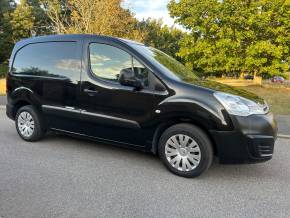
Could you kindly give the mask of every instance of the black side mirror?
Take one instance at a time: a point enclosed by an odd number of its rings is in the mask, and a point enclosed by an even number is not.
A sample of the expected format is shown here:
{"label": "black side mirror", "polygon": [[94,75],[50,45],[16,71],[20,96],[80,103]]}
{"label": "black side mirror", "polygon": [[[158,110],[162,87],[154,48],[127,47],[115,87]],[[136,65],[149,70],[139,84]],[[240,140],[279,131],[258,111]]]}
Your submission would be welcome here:
{"label": "black side mirror", "polygon": [[166,91],[166,87],[165,89],[164,85],[160,84],[162,83],[158,81],[155,85],[155,91],[162,92]]}
{"label": "black side mirror", "polygon": [[134,87],[139,90],[143,88],[141,81],[136,78],[134,72],[129,68],[125,68],[127,69],[122,69],[120,73],[118,78],[119,82],[121,85]]}

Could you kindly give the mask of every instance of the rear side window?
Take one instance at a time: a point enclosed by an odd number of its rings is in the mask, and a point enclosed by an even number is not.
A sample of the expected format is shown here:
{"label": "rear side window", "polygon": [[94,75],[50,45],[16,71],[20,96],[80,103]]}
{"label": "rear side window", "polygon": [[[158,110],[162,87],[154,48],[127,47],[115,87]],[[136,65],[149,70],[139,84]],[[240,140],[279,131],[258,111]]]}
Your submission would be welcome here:
{"label": "rear side window", "polygon": [[17,52],[13,63],[12,70],[13,74],[18,74],[38,76],[70,78],[79,76],[80,70],[80,61],[77,57],[77,42],[46,42],[44,43],[40,43],[30,44],[24,47]]}

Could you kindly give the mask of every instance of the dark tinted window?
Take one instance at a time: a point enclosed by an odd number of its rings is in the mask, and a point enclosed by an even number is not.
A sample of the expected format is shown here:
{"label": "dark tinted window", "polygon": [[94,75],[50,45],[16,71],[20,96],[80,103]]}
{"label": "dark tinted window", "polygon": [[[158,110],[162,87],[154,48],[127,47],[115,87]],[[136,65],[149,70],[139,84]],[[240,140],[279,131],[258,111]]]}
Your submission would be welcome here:
{"label": "dark tinted window", "polygon": [[79,76],[80,70],[80,61],[77,57],[77,46],[76,42],[48,42],[44,43],[40,43],[30,44],[24,47],[18,51],[14,60],[12,71],[16,74],[21,74],[53,77],[70,78],[74,77]]}

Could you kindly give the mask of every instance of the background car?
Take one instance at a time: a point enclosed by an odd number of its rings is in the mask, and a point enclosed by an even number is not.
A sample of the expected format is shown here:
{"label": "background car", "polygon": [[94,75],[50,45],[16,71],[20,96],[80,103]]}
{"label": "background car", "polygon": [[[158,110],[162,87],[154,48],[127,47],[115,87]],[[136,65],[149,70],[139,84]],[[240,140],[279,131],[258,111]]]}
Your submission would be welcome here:
{"label": "background car", "polygon": [[285,79],[283,77],[279,76],[275,76],[270,80],[274,83],[284,83]]}
{"label": "background car", "polygon": [[253,80],[254,78],[254,76],[252,75],[246,75],[245,74],[244,79],[249,80]]}

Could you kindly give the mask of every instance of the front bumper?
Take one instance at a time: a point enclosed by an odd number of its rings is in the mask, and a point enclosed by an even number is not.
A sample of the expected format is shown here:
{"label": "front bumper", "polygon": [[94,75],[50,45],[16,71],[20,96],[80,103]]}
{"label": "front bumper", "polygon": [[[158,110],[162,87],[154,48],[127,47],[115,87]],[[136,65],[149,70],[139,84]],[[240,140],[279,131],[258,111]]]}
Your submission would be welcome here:
{"label": "front bumper", "polygon": [[217,154],[219,158],[221,163],[250,163],[263,162],[271,159],[274,151],[274,146],[277,135],[277,127],[276,122],[272,113],[269,113],[265,115],[252,115],[248,117],[239,117],[235,116],[231,117],[234,127],[235,127],[233,131],[210,131],[213,138],[217,148]]}
{"label": "front bumper", "polygon": [[6,114],[10,119],[14,120],[14,109],[12,105],[7,103],[6,106]]}

